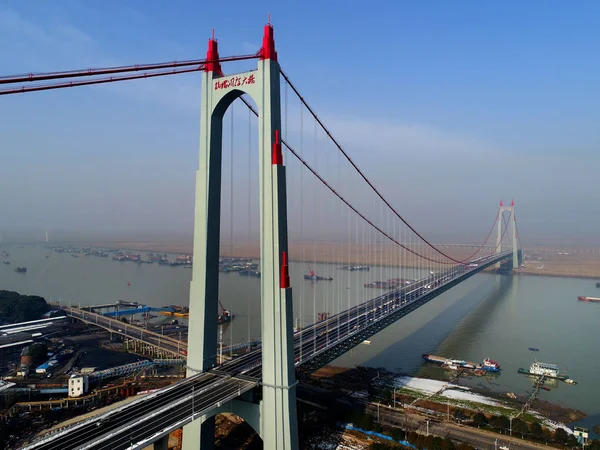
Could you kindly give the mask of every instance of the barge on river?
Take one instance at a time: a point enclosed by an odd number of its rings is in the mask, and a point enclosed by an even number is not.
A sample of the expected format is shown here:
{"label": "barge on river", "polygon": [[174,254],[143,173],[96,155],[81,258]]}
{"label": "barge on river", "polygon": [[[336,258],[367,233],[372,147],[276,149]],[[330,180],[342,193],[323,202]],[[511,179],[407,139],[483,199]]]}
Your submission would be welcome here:
{"label": "barge on river", "polygon": [[484,359],[482,363],[480,364],[463,360],[452,359],[434,355],[427,354],[423,354],[422,357],[425,361],[441,365],[446,368],[455,369],[453,370],[470,369],[481,370],[489,372],[499,372],[501,369],[497,361],[492,360],[489,358]]}
{"label": "barge on river", "polygon": [[554,364],[550,364],[539,362],[533,362],[528,370],[523,368],[519,368],[518,372],[523,374],[541,377],[542,376],[549,378],[553,378],[558,379],[564,381],[570,378],[566,375],[560,374],[559,367]]}

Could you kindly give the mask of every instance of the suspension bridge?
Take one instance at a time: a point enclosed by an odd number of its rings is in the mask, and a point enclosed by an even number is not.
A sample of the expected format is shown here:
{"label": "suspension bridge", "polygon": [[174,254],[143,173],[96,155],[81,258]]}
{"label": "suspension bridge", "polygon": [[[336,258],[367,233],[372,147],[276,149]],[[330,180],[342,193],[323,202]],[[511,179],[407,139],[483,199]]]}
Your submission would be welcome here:
{"label": "suspension bridge", "polygon": [[[116,409],[41,438],[23,448],[32,449],[140,449],[154,443],[155,448],[166,448],[168,432],[184,427],[183,449],[213,448],[215,414],[232,411],[248,422],[262,437],[265,448],[279,450],[299,448],[296,409],[296,373],[311,373],[456,285],[485,270],[513,271],[523,259],[513,201],[508,207],[501,203],[481,244],[437,246],[423,236],[397,210],[322,121],[279,65],[272,25],[267,24],[259,51],[251,55],[220,57],[214,36],[209,40],[206,59],[47,73],[34,73],[0,78],[0,95],[13,95],[198,72],[202,75],[199,168],[196,173],[193,270],[190,291],[190,313],[186,379]],[[217,365],[217,324],[219,289],[219,254],[235,255],[234,228],[243,222],[250,243],[253,229],[259,232],[261,348]],[[334,276],[323,298],[317,298],[312,268],[308,283],[293,286],[302,301],[293,303],[289,261],[325,262],[346,270],[371,268],[368,275],[385,277],[393,273],[382,294],[374,297],[371,289],[350,289],[344,277]],[[230,62],[238,67],[255,60],[256,68],[225,75],[222,66]],[[293,316],[298,310],[302,323],[294,333]],[[112,319],[94,315],[93,320],[102,320],[112,329]],[[418,195],[418,187],[407,186],[412,195]],[[312,292],[312,312],[305,299]],[[334,236],[325,245],[322,236]],[[247,144],[242,143],[241,134],[247,136]],[[492,235],[497,230],[495,246]]]}

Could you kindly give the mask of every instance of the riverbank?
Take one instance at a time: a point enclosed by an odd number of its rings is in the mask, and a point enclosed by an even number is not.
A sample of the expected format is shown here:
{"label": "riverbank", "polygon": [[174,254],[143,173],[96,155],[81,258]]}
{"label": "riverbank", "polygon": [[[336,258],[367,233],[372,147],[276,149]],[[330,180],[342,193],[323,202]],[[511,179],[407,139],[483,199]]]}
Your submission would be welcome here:
{"label": "riverbank", "polygon": [[[302,243],[290,242],[290,260],[295,261],[309,260],[314,262],[362,265],[360,264],[416,267],[421,264],[420,259],[406,252],[399,252],[394,244],[380,243],[369,246],[352,243],[316,241]],[[571,250],[540,248],[525,249],[525,261],[517,273],[525,275],[600,279],[600,249],[583,247]],[[191,254],[193,250],[192,239],[158,241],[125,239],[99,240],[65,241],[68,245],[89,246],[97,248],[116,248],[142,252],[176,253]],[[260,254],[258,241],[250,242],[222,243],[221,256],[244,257],[258,259]],[[476,246],[460,246],[439,244],[439,249],[457,260],[466,260],[477,250]]]}
{"label": "riverbank", "polygon": [[[373,388],[392,396],[388,400],[423,413],[432,412],[439,414],[447,414],[456,409],[468,410],[488,414],[516,417],[528,398],[521,396],[512,399],[504,393],[496,393],[470,386],[461,385],[460,378],[449,380],[439,380],[412,376],[408,374],[393,373],[381,369],[363,368],[347,368],[326,366],[313,374],[311,378],[329,389],[335,387],[344,392],[352,392],[353,397],[366,400]],[[522,418],[529,421],[544,420],[548,427],[558,424],[572,423],[588,416],[584,412],[536,399]]]}

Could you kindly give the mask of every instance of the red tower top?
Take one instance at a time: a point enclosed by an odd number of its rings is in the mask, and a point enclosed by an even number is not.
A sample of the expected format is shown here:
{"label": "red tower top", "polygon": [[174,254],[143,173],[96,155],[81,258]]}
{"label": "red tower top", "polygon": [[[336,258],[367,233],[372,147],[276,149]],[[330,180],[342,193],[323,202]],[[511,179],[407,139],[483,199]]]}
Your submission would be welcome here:
{"label": "red tower top", "polygon": [[259,53],[261,60],[270,59],[277,61],[277,54],[275,48],[273,27],[269,24],[264,26],[264,31],[262,47]]}
{"label": "red tower top", "polygon": [[216,72],[217,74],[221,74],[221,67],[219,61],[218,47],[217,42],[214,38],[214,30],[213,35],[211,39],[209,39],[208,43],[208,47],[206,59],[210,62],[205,63],[204,70],[206,72]]}

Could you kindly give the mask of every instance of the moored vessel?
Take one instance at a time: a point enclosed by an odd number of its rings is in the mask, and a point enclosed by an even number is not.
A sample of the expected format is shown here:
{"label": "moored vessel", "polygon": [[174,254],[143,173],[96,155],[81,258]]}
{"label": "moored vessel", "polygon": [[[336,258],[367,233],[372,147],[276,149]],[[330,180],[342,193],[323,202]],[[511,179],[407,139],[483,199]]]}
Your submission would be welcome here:
{"label": "moored vessel", "polygon": [[313,271],[308,263],[307,262],[308,271],[309,269],[309,274],[305,274],[304,277],[305,280],[316,281],[332,281],[334,277],[316,275],[314,271]]}
{"label": "moored vessel", "polygon": [[564,381],[570,378],[566,375],[560,373],[558,365],[539,362],[536,361],[531,364],[529,370],[523,368],[519,368],[518,371],[520,373],[536,376],[544,376],[550,378],[554,378],[559,379]]}
{"label": "moored vessel", "polygon": [[501,370],[501,368],[498,362],[489,358],[485,358],[483,362],[483,365],[479,367],[478,368],[491,372],[497,372]]}
{"label": "moored vessel", "polygon": [[600,298],[584,296],[579,296],[577,297],[579,301],[592,302],[596,302],[600,303]]}
{"label": "moored vessel", "polygon": [[469,361],[449,358],[428,354],[422,354],[422,357],[425,361],[441,365],[443,368],[456,370],[465,369],[488,372],[497,372],[501,370],[500,365],[495,361],[489,358],[485,358],[481,364],[477,364]]}

